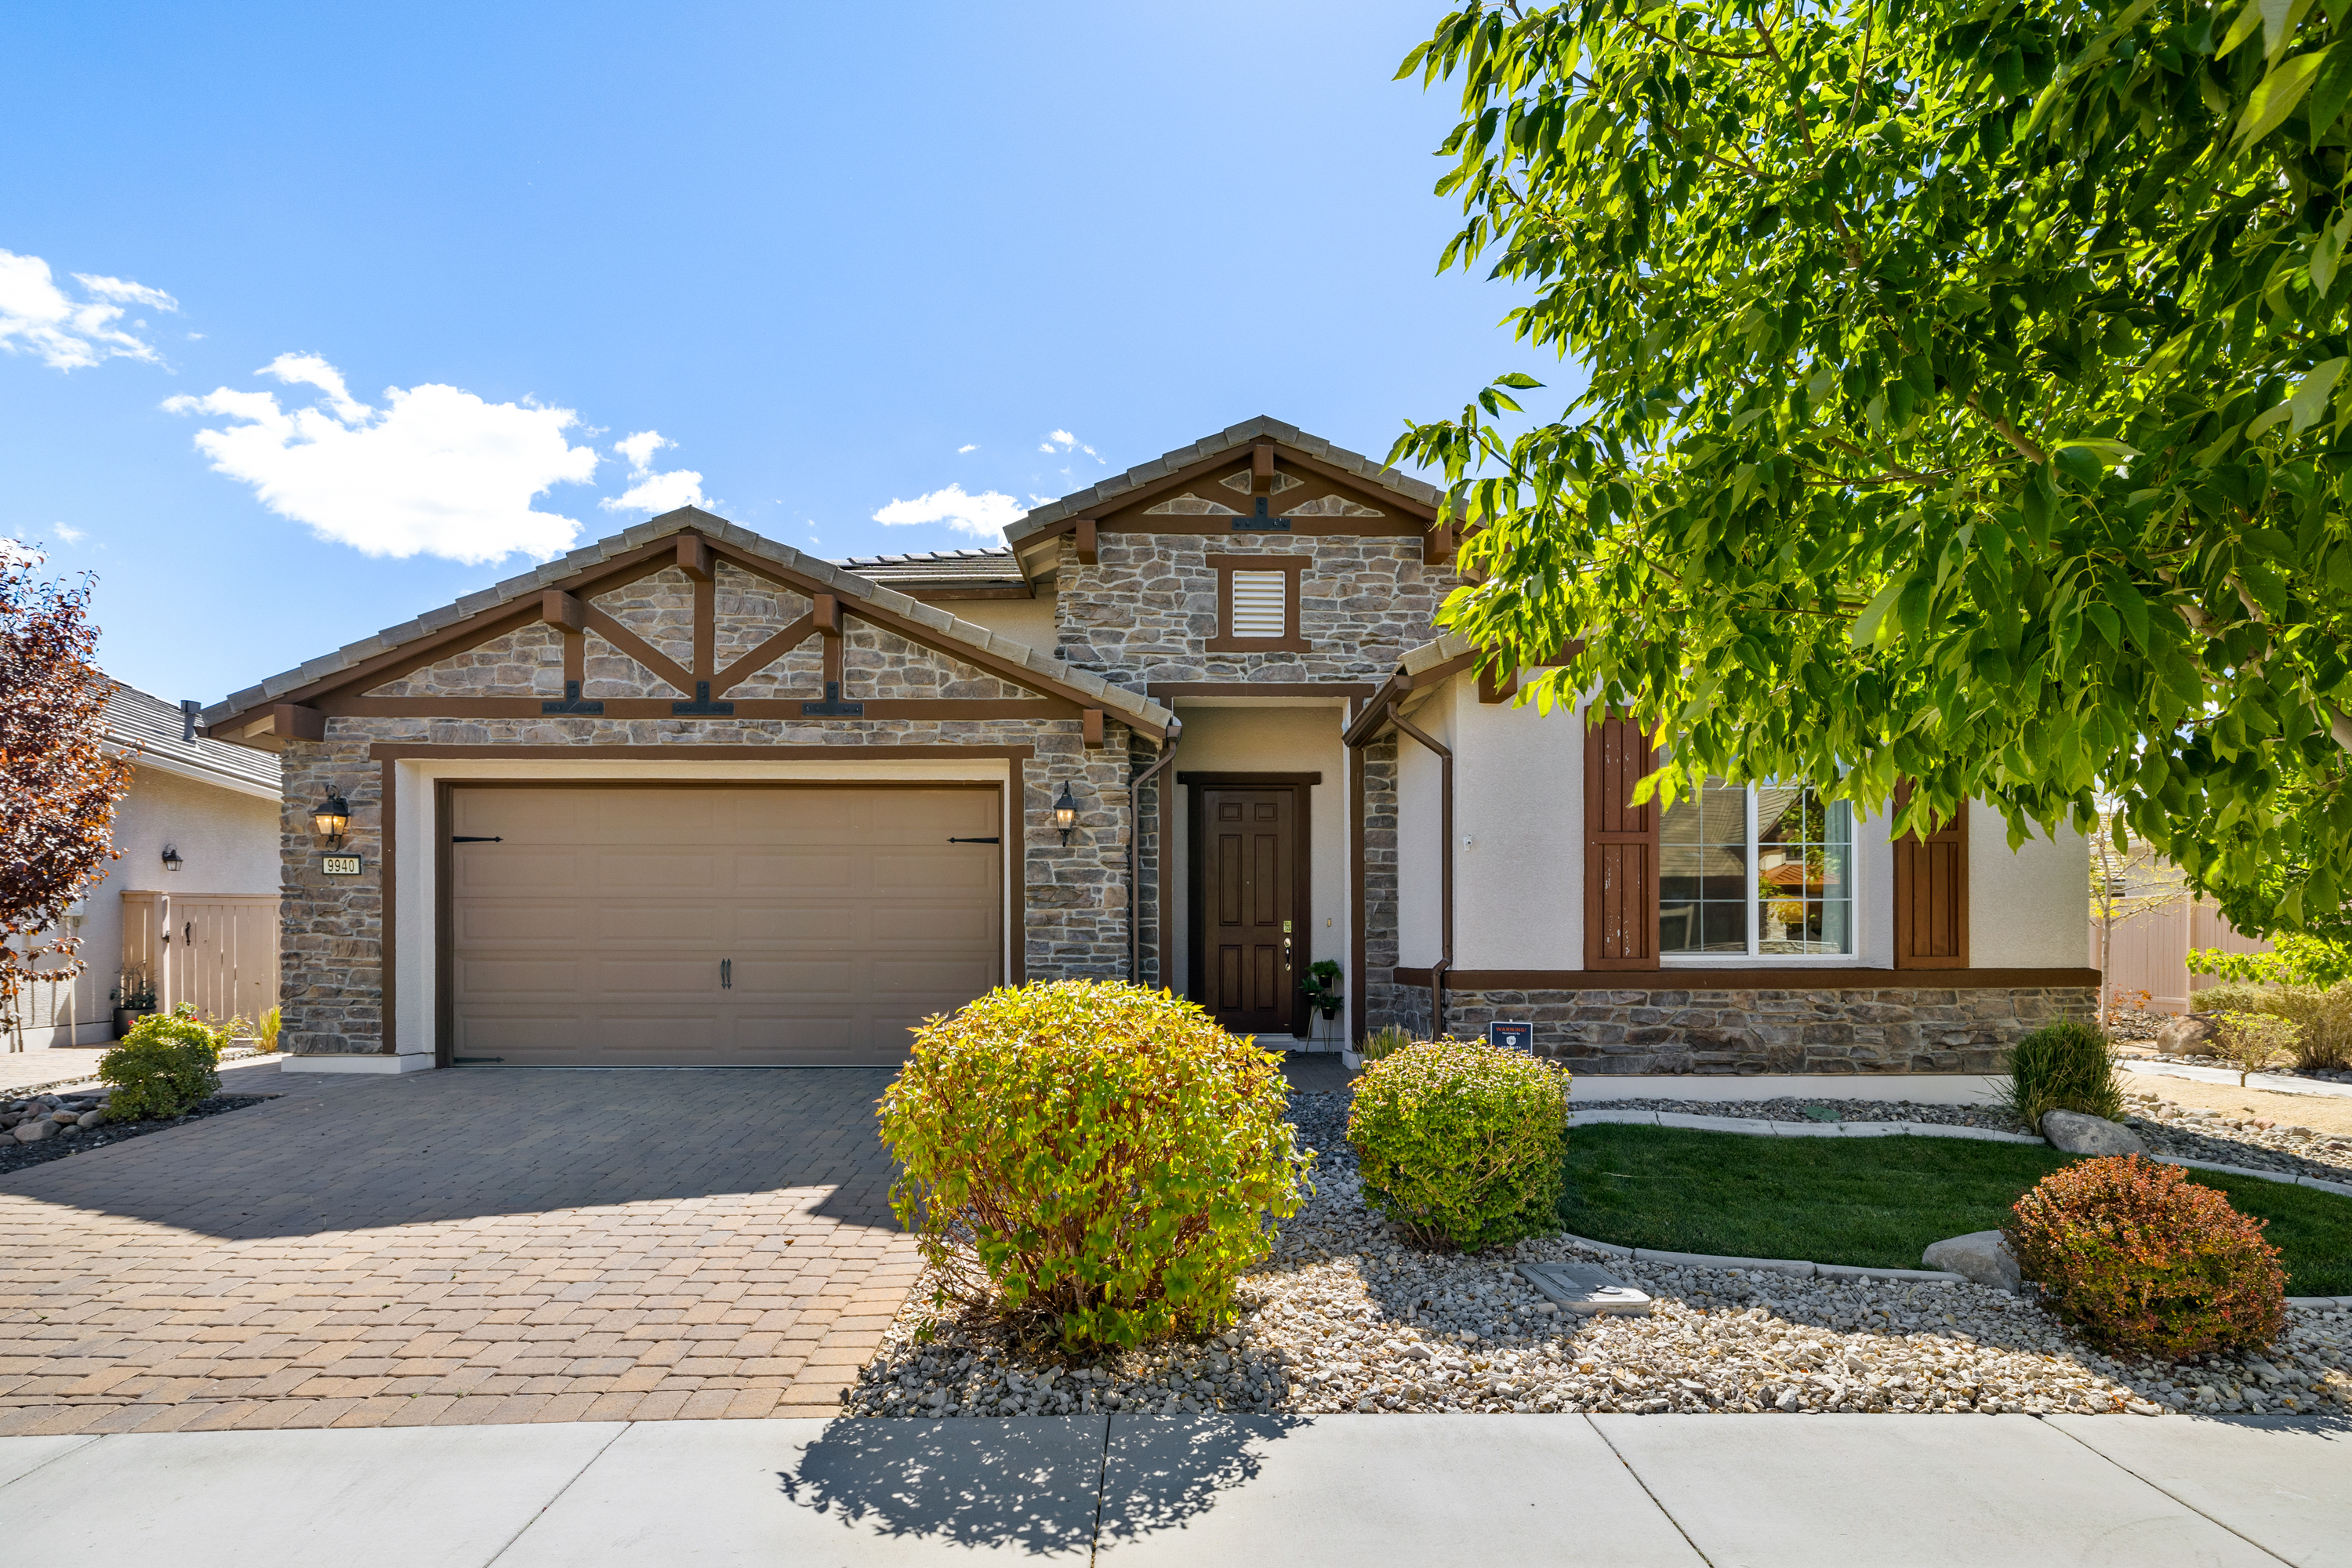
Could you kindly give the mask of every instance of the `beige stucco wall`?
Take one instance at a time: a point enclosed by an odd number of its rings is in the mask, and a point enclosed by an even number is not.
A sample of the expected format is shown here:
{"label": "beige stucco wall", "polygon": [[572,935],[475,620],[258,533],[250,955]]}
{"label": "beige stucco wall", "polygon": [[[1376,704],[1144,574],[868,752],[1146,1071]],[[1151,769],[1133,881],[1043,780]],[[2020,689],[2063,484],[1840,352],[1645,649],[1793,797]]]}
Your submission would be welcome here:
{"label": "beige stucco wall", "polygon": [[[1456,970],[1580,970],[1583,966],[1583,716],[1477,700],[1474,679],[1457,675],[1407,714],[1411,721],[1455,751],[1455,953]],[[1979,804],[1970,818],[1970,964],[1979,968],[2075,967],[2087,902],[2087,847],[2078,833],[2034,840],[2011,854],[1999,814]],[[1400,740],[1400,964],[1423,968],[1441,952],[1440,768],[1436,758],[1414,742]],[[1775,968],[1893,966],[1893,853],[1886,816],[1857,818],[1854,828],[1855,942],[1852,957],[1769,961]],[[1753,968],[1761,961],[1741,958],[1666,961],[1668,968]]]}
{"label": "beige stucco wall", "polygon": [[[1308,963],[1328,959],[1348,967],[1351,915],[1348,905],[1350,833],[1347,759],[1341,740],[1344,709],[1339,702],[1283,701],[1281,706],[1206,707],[1178,703],[1184,728],[1175,773],[1320,773],[1323,783],[1309,789],[1310,907],[1307,922]],[[1171,974],[1181,986],[1189,983],[1192,928],[1189,891],[1190,791],[1180,788],[1171,798],[1175,846],[1171,864],[1178,869],[1173,890],[1175,951]]]}
{"label": "beige stucco wall", "polygon": [[2007,825],[1997,811],[1981,804],[1972,805],[1968,827],[1969,855],[1969,917],[1970,964],[1981,968],[2081,966],[2088,910],[2089,848],[2086,837],[2071,828],[2062,828],[2054,839],[2036,834],[2012,854],[2007,848]]}
{"label": "beige stucco wall", "polygon": [[1055,647],[1055,599],[1051,592],[1042,589],[1034,599],[952,600],[939,606],[961,619],[1004,635],[1050,656]]}
{"label": "beige stucco wall", "polygon": [[[85,897],[79,934],[87,970],[70,987],[57,986],[52,996],[37,996],[28,1017],[40,1026],[27,1032],[28,1045],[92,1045],[110,1039],[112,998],[121,958],[123,891],[166,891],[178,896],[241,895],[275,897],[278,890],[278,807],[276,802],[147,766],[135,768],[131,789],[118,805],[111,842],[122,853]],[[183,869],[167,872],[160,856],[168,842],[183,858]]]}

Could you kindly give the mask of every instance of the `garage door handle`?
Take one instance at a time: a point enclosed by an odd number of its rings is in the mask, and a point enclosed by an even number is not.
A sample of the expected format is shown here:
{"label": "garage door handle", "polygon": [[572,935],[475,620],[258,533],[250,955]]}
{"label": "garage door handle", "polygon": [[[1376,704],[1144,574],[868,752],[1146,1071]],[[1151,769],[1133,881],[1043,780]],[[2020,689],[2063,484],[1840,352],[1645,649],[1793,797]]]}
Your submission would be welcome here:
{"label": "garage door handle", "polygon": [[947,841],[951,844],[967,843],[998,845],[1001,841],[999,837],[950,837]]}
{"label": "garage door handle", "polygon": [[450,843],[503,842],[502,837],[493,837],[453,836]]}
{"label": "garage door handle", "polygon": [[723,989],[731,988],[731,959],[722,959],[720,963],[720,982]]}

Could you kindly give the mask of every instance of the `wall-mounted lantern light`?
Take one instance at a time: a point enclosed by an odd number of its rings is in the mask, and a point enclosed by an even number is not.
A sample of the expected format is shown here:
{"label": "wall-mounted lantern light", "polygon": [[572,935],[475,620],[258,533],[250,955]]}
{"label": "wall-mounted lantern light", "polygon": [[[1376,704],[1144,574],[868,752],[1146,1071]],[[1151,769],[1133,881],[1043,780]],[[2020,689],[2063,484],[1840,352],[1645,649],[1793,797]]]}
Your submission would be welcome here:
{"label": "wall-mounted lantern light", "polygon": [[339,794],[331,792],[313,810],[314,832],[334,845],[340,846],[348,825],[350,812],[347,802]]}
{"label": "wall-mounted lantern light", "polygon": [[1062,842],[1066,847],[1077,820],[1077,807],[1069,784],[1066,780],[1059,797],[1055,804],[1053,811],[1055,826],[1060,830]]}
{"label": "wall-mounted lantern light", "polygon": [[183,858],[173,844],[168,843],[163,848],[161,858],[164,869],[169,872],[175,872],[181,869],[184,863]]}

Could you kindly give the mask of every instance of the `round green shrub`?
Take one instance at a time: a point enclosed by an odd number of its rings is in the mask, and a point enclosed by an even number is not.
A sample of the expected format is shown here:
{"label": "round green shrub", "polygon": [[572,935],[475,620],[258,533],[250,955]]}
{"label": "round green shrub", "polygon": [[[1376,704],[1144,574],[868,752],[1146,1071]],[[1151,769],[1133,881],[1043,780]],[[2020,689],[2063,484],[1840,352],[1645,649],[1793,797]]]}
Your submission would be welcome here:
{"label": "round green shrub", "polygon": [[2063,1019],[2031,1032],[2011,1049],[2005,1106],[2022,1124],[2038,1130],[2042,1116],[2052,1110],[2063,1110],[2119,1121],[2126,1110],[2108,1040],[2095,1026]]}
{"label": "round green shrub", "polygon": [[2278,1249],[2261,1238],[2266,1222],[2239,1214],[2221,1192],[2189,1182],[2180,1170],[2133,1155],[2084,1161],[2047,1176],[2016,1203],[2005,1232],[2022,1275],[2042,1286],[2050,1308],[2101,1349],[2179,1360],[2210,1351],[2270,1344],[2284,1326],[2285,1278]]}
{"label": "round green shrub", "polygon": [[121,1121],[180,1116],[218,1091],[220,1042],[215,1032],[192,1018],[152,1014],[135,1023],[121,1043],[100,1058],[99,1076],[115,1088],[108,1101],[108,1120]]}
{"label": "round green shrub", "polygon": [[1224,1031],[1192,1002],[1121,982],[1072,981],[1000,989],[916,1030],[912,1057],[879,1101],[882,1133],[901,1168],[891,1199],[939,1280],[934,1304],[954,1300],[997,1313],[1021,1337],[1052,1337],[1067,1348],[1129,1347],[1168,1333],[1209,1331],[1230,1319],[1236,1277],[1271,1248],[1267,1217],[1295,1215],[1314,1154],[1297,1148],[1279,1058]]}
{"label": "round green shrub", "polygon": [[1562,1191],[1569,1074],[1564,1068],[1520,1052],[1450,1039],[1413,1044],[1370,1064],[1356,1082],[1348,1132],[1370,1204],[1422,1245],[1448,1245],[1467,1251],[1499,1246],[1559,1228],[1558,1205]]}

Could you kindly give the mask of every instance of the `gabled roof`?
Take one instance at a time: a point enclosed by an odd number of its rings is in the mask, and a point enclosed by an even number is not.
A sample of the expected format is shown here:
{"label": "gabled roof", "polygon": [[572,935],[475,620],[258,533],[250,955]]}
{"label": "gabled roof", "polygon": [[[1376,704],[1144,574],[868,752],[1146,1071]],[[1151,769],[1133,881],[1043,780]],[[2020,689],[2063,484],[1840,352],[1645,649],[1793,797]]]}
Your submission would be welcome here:
{"label": "gabled roof", "polygon": [[282,798],[281,765],[275,754],[203,737],[185,741],[186,717],[176,705],[127,686],[115,684],[103,705],[104,748],[120,755],[131,755],[136,767],[152,768],[272,801]]}
{"label": "gabled roof", "polygon": [[1269,416],[1260,416],[1234,426],[1030,511],[1004,531],[1013,547],[1066,519],[1098,510],[1127,493],[1230,451],[1269,438],[1360,479],[1370,488],[1388,491],[1442,513],[1447,505],[1444,490]]}
{"label": "gabled roof", "polygon": [[673,535],[690,531],[774,565],[841,598],[846,606],[865,605],[882,616],[918,626],[953,650],[959,644],[1026,673],[1032,685],[1105,710],[1154,734],[1162,734],[1176,716],[1160,705],[996,632],[961,620],[827,561],[808,555],[693,506],[665,513],[513,578],[272,677],[203,711],[207,727],[225,726],[272,703],[301,701],[308,692],[333,689],[337,676],[475,617],[488,618],[550,588],[558,588],[606,563]]}

